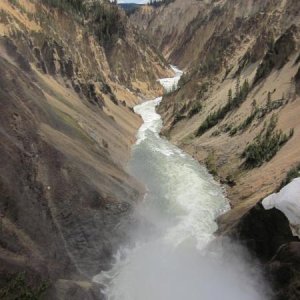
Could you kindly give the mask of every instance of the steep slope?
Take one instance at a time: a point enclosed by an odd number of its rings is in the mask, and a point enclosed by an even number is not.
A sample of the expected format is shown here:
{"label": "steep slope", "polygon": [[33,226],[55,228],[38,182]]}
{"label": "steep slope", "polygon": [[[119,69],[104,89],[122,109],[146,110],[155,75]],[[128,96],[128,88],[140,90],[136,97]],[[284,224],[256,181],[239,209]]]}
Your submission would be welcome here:
{"label": "steep slope", "polygon": [[[199,13],[189,24],[179,37],[175,47],[171,46],[172,50],[171,58],[181,52],[180,59],[173,60],[189,70],[182,79],[178,90],[165,96],[159,109],[163,116],[165,125],[164,132],[171,140],[180,145],[202,161],[208,160],[212,171],[217,171],[222,181],[230,183],[229,196],[234,207],[241,205],[246,209],[279,186],[287,171],[298,162],[299,153],[298,148],[299,123],[297,119],[298,111],[297,75],[299,68],[299,3],[295,1],[276,1],[254,1],[242,7],[235,1],[198,1]],[[276,132],[275,128],[280,129],[287,135],[293,135],[274,157],[269,157],[267,162],[263,159],[255,164],[245,166],[249,161],[241,156],[245,149],[261,132],[269,124],[273,113],[278,117],[273,117],[272,132]],[[161,15],[176,8],[176,1],[161,9]],[[186,37],[189,31],[191,38],[186,40],[183,47],[181,43]],[[153,29],[151,21],[149,31],[151,35]],[[185,57],[191,58],[188,64]],[[265,180],[260,180],[263,173]],[[201,11],[204,5],[206,11]],[[176,22],[172,26],[176,27]]]}
{"label": "steep slope", "polygon": [[147,5],[143,6],[130,16],[130,20],[133,25],[146,34],[156,47],[162,51],[165,57],[170,59],[172,62],[184,67],[179,62],[173,59],[174,53],[183,46],[182,40],[188,27],[198,15],[201,10],[205,13],[206,6],[204,1],[190,0],[183,1],[175,1],[168,4],[157,7]]}
{"label": "steep slope", "polygon": [[[130,209],[143,193],[143,188],[124,171],[140,120],[133,112],[132,106],[141,101],[141,97],[150,97],[161,90],[156,79],[169,74],[165,62],[158,57],[156,51],[135,33],[127,23],[126,15],[107,2],[95,4],[83,14],[72,6],[60,7],[49,1],[31,1],[27,0],[11,1],[3,0],[0,4],[0,102],[1,109],[0,126],[0,214],[0,299],[20,298],[25,292],[37,295],[46,288],[40,283],[45,282],[48,287],[44,298],[49,299],[99,299],[100,290],[91,283],[91,277],[109,266],[111,254],[126,235],[126,228],[131,224]],[[110,17],[119,20],[117,32]],[[96,14],[97,5],[101,5],[101,17]]]}
{"label": "steep slope", "polygon": [[[284,26],[293,22],[293,18],[297,13],[298,1],[276,1],[273,3],[269,1],[248,1],[242,7],[237,1],[215,0],[188,0],[186,1],[175,1],[163,6],[156,8],[149,6],[143,6],[132,15],[130,19],[134,26],[145,32],[157,47],[161,49],[167,58],[173,63],[185,69],[203,61],[203,52],[205,47],[213,41],[210,40],[213,36],[221,38],[221,32],[230,32],[230,29],[238,28],[240,24],[247,20],[247,22],[256,22],[257,26],[260,20],[264,19],[265,14],[273,13],[273,18],[278,17],[277,23],[279,27]],[[289,14],[287,19],[284,18],[282,12]],[[270,31],[275,30],[270,27],[264,28]],[[274,25],[273,20],[268,19],[270,24]],[[225,43],[226,36],[223,38]]]}

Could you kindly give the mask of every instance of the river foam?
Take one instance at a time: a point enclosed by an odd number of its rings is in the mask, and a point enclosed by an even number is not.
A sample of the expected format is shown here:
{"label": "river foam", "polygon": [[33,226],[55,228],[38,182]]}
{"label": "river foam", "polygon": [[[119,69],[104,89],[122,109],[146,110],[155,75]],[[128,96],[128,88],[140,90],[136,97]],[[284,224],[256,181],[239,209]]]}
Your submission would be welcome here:
{"label": "river foam", "polygon": [[[104,288],[103,292],[109,300],[262,300],[267,299],[263,278],[258,271],[252,259],[240,247],[225,239],[216,239],[214,233],[217,229],[216,218],[230,208],[222,188],[213,178],[208,171],[190,156],[159,135],[162,125],[161,117],[156,113],[155,107],[160,103],[161,97],[139,105],[135,107],[135,112],[141,115],[144,121],[137,135],[137,141],[132,150],[132,156],[129,166],[130,173],[141,181],[148,188],[144,201],[137,206],[135,216],[140,225],[132,231],[132,239],[127,247],[122,247],[115,256],[115,262],[109,271],[103,272],[93,279],[101,284]],[[166,89],[170,87],[171,79],[165,79],[162,83],[167,82]],[[172,86],[176,86],[179,79],[175,77]]]}

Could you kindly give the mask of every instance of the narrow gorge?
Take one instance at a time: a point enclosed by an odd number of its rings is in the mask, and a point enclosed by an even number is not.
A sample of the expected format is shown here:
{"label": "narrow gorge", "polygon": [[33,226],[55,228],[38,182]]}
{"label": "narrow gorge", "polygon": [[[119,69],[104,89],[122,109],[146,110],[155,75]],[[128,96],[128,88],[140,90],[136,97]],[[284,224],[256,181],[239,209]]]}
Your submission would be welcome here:
{"label": "narrow gorge", "polygon": [[[200,299],[206,300],[221,299],[227,300],[240,299],[259,300],[268,299],[270,295],[269,287],[263,276],[262,271],[259,266],[241,246],[229,239],[217,238],[214,234],[217,229],[216,218],[230,209],[228,201],[221,186],[213,178],[204,167],[191,157],[159,135],[162,125],[162,120],[155,110],[162,100],[162,97],[146,102],[135,107],[134,111],[142,116],[144,123],[139,130],[136,143],[133,148],[132,157],[129,164],[130,173],[141,181],[147,188],[144,200],[137,206],[134,216],[139,223],[132,229],[130,243],[118,249],[112,269],[96,276],[93,280],[104,286],[102,291],[108,300],[121,300],[142,299],[146,300],[187,299],[193,300]],[[167,92],[177,87],[180,72],[175,69],[177,76],[160,80]]]}
{"label": "narrow gorge", "polygon": [[146,3],[102,0],[0,0],[0,299],[7,300],[181,300],[300,300],[300,146],[300,104],[300,2],[296,0],[249,0],[242,4],[236,0],[165,0]]}

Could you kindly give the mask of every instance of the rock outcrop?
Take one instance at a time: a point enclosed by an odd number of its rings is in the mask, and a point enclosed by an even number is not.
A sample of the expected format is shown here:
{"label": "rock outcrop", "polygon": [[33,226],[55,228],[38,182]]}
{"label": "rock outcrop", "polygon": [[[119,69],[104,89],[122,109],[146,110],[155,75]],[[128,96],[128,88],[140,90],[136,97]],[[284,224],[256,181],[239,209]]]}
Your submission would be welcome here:
{"label": "rock outcrop", "polygon": [[268,278],[272,286],[274,299],[279,300],[287,299],[291,300],[295,300],[299,298],[299,283],[300,279],[299,275],[300,249],[300,240],[292,234],[288,220],[283,213],[276,209],[265,210],[260,203],[249,211],[230,234],[235,238],[239,240],[249,249],[251,253],[261,261],[264,267],[264,271]]}

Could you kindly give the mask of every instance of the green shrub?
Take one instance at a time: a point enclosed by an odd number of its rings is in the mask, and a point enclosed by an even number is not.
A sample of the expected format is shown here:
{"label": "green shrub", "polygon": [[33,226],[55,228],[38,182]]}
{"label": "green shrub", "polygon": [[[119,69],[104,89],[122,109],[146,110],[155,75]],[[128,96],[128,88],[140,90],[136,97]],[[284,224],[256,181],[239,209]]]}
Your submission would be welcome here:
{"label": "green shrub", "polygon": [[66,11],[76,11],[74,12],[85,14],[86,12],[86,7],[84,3],[84,1],[80,0],[42,0],[43,3]]}
{"label": "green shrub", "polygon": [[215,154],[214,152],[210,152],[210,153],[206,159],[205,162],[206,166],[208,170],[213,176],[217,176],[218,175],[217,171],[216,160]]}
{"label": "green shrub", "polygon": [[251,114],[239,125],[236,127],[232,128],[230,132],[230,136],[232,136],[239,132],[239,131],[243,131],[247,129],[252,123],[256,118],[260,119],[264,118],[267,114],[279,108],[284,105],[284,97],[281,99],[273,101],[271,99],[271,94],[269,91],[266,105],[258,108],[256,105],[256,101],[253,101]]}
{"label": "green shrub", "polygon": [[294,179],[300,177],[300,162],[298,165],[289,170],[287,174],[285,179],[282,181],[280,186],[278,190],[282,189],[282,188],[288,184]]}
{"label": "green shrub", "polygon": [[10,0],[8,1],[14,5],[18,5],[18,3],[19,5],[18,0]]}
{"label": "green shrub", "polygon": [[85,1],[79,0],[40,0],[45,4],[54,7],[63,11],[75,13],[75,14],[88,21],[87,25],[95,34],[99,40],[101,42],[106,46],[108,46],[115,42],[118,38],[125,35],[125,19],[120,12],[118,6],[103,2],[96,1],[89,5],[86,4]]}
{"label": "green shrub", "polygon": [[239,86],[239,78],[237,82],[236,94],[234,98],[232,98],[232,93],[230,89],[228,95],[228,100],[225,106],[210,114],[208,116],[198,129],[195,136],[199,136],[203,134],[208,130],[216,125],[222,120],[223,120],[228,113],[233,110],[239,107],[245,100],[246,99],[249,92],[249,84],[247,80],[246,79],[241,89]]}
{"label": "green shrub", "polygon": [[252,168],[261,166],[263,163],[271,160],[285,143],[293,136],[293,128],[288,135],[279,130],[276,130],[277,118],[274,114],[269,122],[262,131],[255,139],[253,143],[246,147],[242,154],[242,158],[245,158],[245,163],[244,163],[247,168]]}
{"label": "green shrub", "polygon": [[296,64],[298,64],[300,61],[300,53],[299,56],[296,58],[295,63]]}
{"label": "green shrub", "polygon": [[196,103],[195,102],[191,109],[188,113],[187,117],[190,118],[191,118],[195,115],[199,113],[202,109],[202,104],[199,102]]}
{"label": "green shrub", "polygon": [[8,276],[5,281],[3,287],[0,287],[0,299],[3,300],[39,300],[42,296],[48,287],[48,284],[44,282],[40,284],[37,288],[33,288],[27,283],[26,278],[26,273],[18,273],[13,275]]}
{"label": "green shrub", "polygon": [[102,5],[98,2],[96,2],[91,9],[92,19],[91,25],[93,26],[95,34],[101,42],[105,43],[114,43],[119,37],[123,37],[125,34],[125,21],[122,17],[118,8],[116,5]]}
{"label": "green shrub", "polygon": [[235,127],[231,129],[229,133],[230,136],[234,136],[238,131],[238,127]]}
{"label": "green shrub", "polygon": [[257,109],[259,108],[257,108],[252,111],[252,112],[239,127],[239,130],[244,130],[252,123],[256,116],[259,110]]}
{"label": "green shrub", "polygon": [[247,118],[238,126],[231,129],[229,134],[231,135],[229,136],[234,136],[238,131],[242,131],[248,128],[253,121],[257,115],[259,111],[258,107],[257,109],[256,107]]}

